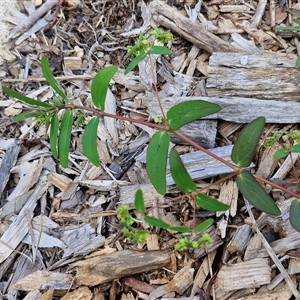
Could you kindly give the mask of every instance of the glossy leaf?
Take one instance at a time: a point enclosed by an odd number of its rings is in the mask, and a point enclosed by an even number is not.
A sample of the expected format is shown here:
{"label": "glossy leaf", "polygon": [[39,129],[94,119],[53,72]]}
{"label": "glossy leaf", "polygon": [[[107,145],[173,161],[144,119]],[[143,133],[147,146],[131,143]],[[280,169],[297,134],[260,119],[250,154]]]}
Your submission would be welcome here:
{"label": "glossy leaf", "polygon": [[42,71],[44,76],[49,84],[57,94],[65,100],[68,100],[67,96],[65,94],[54,77],[51,70],[48,62],[46,58],[44,57],[42,57],[41,61]]}
{"label": "glossy leaf", "polygon": [[110,66],[104,68],[97,73],[92,82],[91,87],[91,94],[92,100],[95,106],[103,111],[104,111],[105,107],[105,102],[107,91],[109,87],[109,84],[111,80],[115,74],[117,72],[118,68],[117,66]]}
{"label": "glossy leaf", "polygon": [[14,98],[21,100],[21,101],[26,103],[30,105],[42,107],[49,108],[53,107],[50,104],[36,100],[33,99],[25,96],[4,86],[2,86],[2,90],[7,94]]}
{"label": "glossy leaf", "polygon": [[300,153],[300,144],[296,144],[292,146],[291,151],[291,152],[296,153]]}
{"label": "glossy leaf", "polygon": [[138,65],[138,63],[142,61],[147,55],[147,53],[143,51],[139,53],[131,62],[126,69],[124,73],[126,75]]}
{"label": "glossy leaf", "polygon": [[145,208],[143,194],[142,190],[138,189],[136,192],[134,202],[134,206],[137,211],[141,213],[145,213]]}
{"label": "glossy leaf", "polygon": [[145,222],[146,222],[151,225],[159,228],[165,229],[169,229],[170,227],[170,225],[163,221],[154,217],[148,216],[144,216],[144,218]]}
{"label": "glossy leaf", "polygon": [[290,222],[293,227],[299,232],[300,232],[300,199],[294,199],[292,203],[290,209]]}
{"label": "glossy leaf", "polygon": [[82,143],[84,155],[96,166],[100,166],[100,161],[97,146],[97,132],[99,121],[99,117],[93,117],[88,123],[85,129],[83,136]]}
{"label": "glossy leaf", "polygon": [[199,224],[195,227],[195,232],[198,233],[202,232],[208,228],[213,224],[213,219],[209,219]]}
{"label": "glossy leaf", "polygon": [[171,51],[167,48],[163,46],[153,46],[149,49],[148,53],[151,54],[164,55],[171,54]]}
{"label": "glossy leaf", "polygon": [[263,130],[265,123],[265,117],[259,117],[244,127],[234,145],[231,156],[232,160],[236,164],[241,167],[247,167],[250,165],[254,155],[255,150],[257,146]]}
{"label": "glossy leaf", "polygon": [[186,101],[178,104],[171,107],[167,113],[167,120],[169,121],[169,125],[172,130],[178,130],[184,125],[191,122],[201,118],[202,117],[218,112],[221,108],[219,105],[202,100],[193,100],[189,101]]}
{"label": "glossy leaf", "polygon": [[37,111],[35,110],[26,110],[28,111],[23,111],[23,112],[14,117],[13,116],[13,120],[14,122],[18,122],[29,118],[35,118],[39,115]]}
{"label": "glossy leaf", "polygon": [[181,190],[184,193],[188,193],[196,190],[197,186],[191,178],[183,164],[181,159],[179,155],[175,149],[171,149],[170,156],[170,167],[171,173],[176,185],[180,191]]}
{"label": "glossy leaf", "polygon": [[199,206],[207,210],[212,211],[226,211],[229,207],[229,206],[225,204],[202,193],[199,193],[196,198],[195,201],[197,204]]}
{"label": "glossy leaf", "polygon": [[190,228],[183,226],[171,226],[167,229],[170,230],[175,231],[181,233],[190,233],[192,230]]}
{"label": "glossy leaf", "polygon": [[242,171],[237,177],[236,181],[239,189],[243,196],[256,208],[262,211],[272,215],[279,216],[281,213],[279,209],[273,200],[266,192],[256,180],[252,174],[247,171]]}
{"label": "glossy leaf", "polygon": [[280,159],[286,157],[289,153],[286,149],[282,148],[283,149],[278,149],[273,156],[274,156],[275,159]]}
{"label": "glossy leaf", "polygon": [[157,191],[159,193],[163,195],[166,193],[166,169],[168,153],[170,138],[168,133],[159,131],[154,134],[151,139],[147,150],[146,167],[148,176],[151,182]]}
{"label": "glossy leaf", "polygon": [[60,164],[65,168],[68,166],[68,158],[71,139],[71,133],[73,121],[73,114],[71,110],[66,110],[63,115],[61,123],[59,136],[58,141],[58,151]]}
{"label": "glossy leaf", "polygon": [[58,143],[58,137],[59,125],[58,114],[57,112],[53,114],[53,115],[50,122],[50,147],[53,157],[57,159],[58,157],[58,147],[57,149]]}

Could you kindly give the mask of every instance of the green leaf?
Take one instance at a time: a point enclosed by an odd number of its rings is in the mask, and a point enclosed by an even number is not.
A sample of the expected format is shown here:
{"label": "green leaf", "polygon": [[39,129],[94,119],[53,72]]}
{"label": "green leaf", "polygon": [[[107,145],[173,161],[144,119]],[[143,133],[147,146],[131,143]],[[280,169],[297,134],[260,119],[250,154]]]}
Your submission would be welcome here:
{"label": "green leaf", "polygon": [[300,232],[300,199],[294,199],[292,203],[290,209],[290,222],[293,227],[299,232]]}
{"label": "green leaf", "polygon": [[168,133],[160,131],[155,133],[152,137],[147,149],[146,166],[148,176],[151,182],[157,191],[159,193],[163,195],[166,193],[166,169],[168,153],[170,138]]}
{"label": "green leaf", "polygon": [[110,66],[104,68],[97,73],[92,82],[91,87],[91,94],[92,100],[95,106],[103,111],[104,111],[105,107],[105,102],[107,91],[109,87],[109,84],[111,80],[115,74],[117,72],[118,68],[117,66]]}
{"label": "green leaf", "polygon": [[184,125],[191,122],[201,118],[202,117],[218,112],[221,108],[219,105],[215,104],[202,100],[190,100],[192,101],[187,101],[178,104],[170,108],[167,114],[167,120],[169,121],[169,125],[172,130],[178,130]]}
{"label": "green leaf", "polygon": [[163,46],[152,46],[148,51],[149,54],[153,54],[164,55],[171,54],[171,51],[167,48]]}
{"label": "green leaf", "polygon": [[171,226],[167,229],[170,230],[182,233],[190,233],[192,230],[190,228],[183,226]]}
{"label": "green leaf", "polygon": [[296,62],[296,67],[298,67],[299,69],[300,65],[300,56],[298,56]]}
{"label": "green leaf", "polygon": [[296,144],[292,146],[291,151],[291,152],[295,153],[299,153],[300,151],[300,144]]}
{"label": "green leaf", "polygon": [[256,180],[252,174],[247,171],[242,171],[237,177],[236,181],[239,189],[243,196],[256,208],[262,211],[272,215],[279,216],[281,213],[279,209],[273,200],[266,192]]}
{"label": "green leaf", "polygon": [[134,206],[137,211],[141,213],[145,213],[145,208],[143,194],[142,190],[138,189],[135,195],[134,204]]}
{"label": "green leaf", "polygon": [[184,193],[188,193],[196,190],[197,186],[191,178],[183,164],[181,159],[179,155],[175,149],[171,149],[170,156],[170,167],[171,173],[176,185],[180,191],[181,190]]}
{"label": "green leaf", "polygon": [[283,149],[278,149],[273,156],[275,159],[280,159],[286,157],[289,153],[286,149],[282,148]]}
{"label": "green leaf", "polygon": [[195,232],[198,233],[199,233],[205,230],[210,227],[213,223],[213,219],[209,219],[199,224],[195,227]]}
{"label": "green leaf", "polygon": [[241,132],[233,148],[231,156],[232,160],[236,164],[241,167],[247,167],[250,165],[254,155],[254,153],[264,128],[265,122],[265,117],[260,117],[245,126]]}
{"label": "green leaf", "polygon": [[58,148],[57,150],[58,142],[58,133],[59,127],[58,129],[59,123],[58,118],[58,114],[57,112],[53,114],[53,115],[50,122],[50,148],[53,156],[57,159],[58,157]]}
{"label": "green leaf", "polygon": [[52,107],[50,104],[36,100],[33,99],[25,96],[8,88],[4,86],[2,88],[4,92],[11,96],[12,97],[20,100],[28,104],[35,106],[43,107],[47,108],[51,108]]}
{"label": "green leaf", "polygon": [[132,69],[138,65],[138,63],[142,61],[147,55],[148,54],[144,51],[141,51],[132,61],[128,66],[125,71],[124,74],[127,75]]}
{"label": "green leaf", "polygon": [[229,206],[225,204],[202,193],[199,193],[197,196],[195,202],[196,200],[197,205],[207,210],[212,211],[224,211],[228,210]]}
{"label": "green leaf", "polygon": [[154,217],[148,216],[144,216],[144,218],[145,222],[146,222],[151,225],[159,228],[165,229],[169,229],[170,227],[170,225],[163,221]]}
{"label": "green leaf", "polygon": [[42,70],[43,74],[49,84],[57,94],[65,100],[68,100],[67,96],[65,94],[57,82],[52,73],[48,62],[46,58],[44,57],[43,56],[41,60]]}
{"label": "green leaf", "polygon": [[60,164],[65,168],[68,166],[68,158],[69,150],[71,139],[71,133],[73,121],[73,114],[71,110],[66,110],[62,118],[59,136],[58,141],[58,151]]}
{"label": "green leaf", "polygon": [[83,151],[86,157],[96,166],[100,166],[100,161],[97,146],[97,132],[99,121],[99,117],[93,117],[88,123],[86,127],[84,132],[82,141]]}
{"label": "green leaf", "polygon": [[13,116],[13,121],[16,122],[17,122],[30,118],[37,118],[39,114],[38,113],[36,110],[27,110],[23,112],[14,117]]}

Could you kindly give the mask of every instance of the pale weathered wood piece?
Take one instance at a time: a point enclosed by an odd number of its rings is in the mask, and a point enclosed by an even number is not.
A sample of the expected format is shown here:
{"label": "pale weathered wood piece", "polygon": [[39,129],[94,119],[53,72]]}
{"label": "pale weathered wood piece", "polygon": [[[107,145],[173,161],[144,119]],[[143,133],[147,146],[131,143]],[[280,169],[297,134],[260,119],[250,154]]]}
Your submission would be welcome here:
{"label": "pale weathered wood piece", "polygon": [[[295,111],[300,111],[300,103],[292,101],[276,101],[274,97],[273,100],[264,100],[255,98],[235,97],[221,97],[168,97],[162,99],[162,105],[165,111],[169,110],[174,105],[185,101],[194,100],[203,100],[217,104],[219,104],[222,108],[218,113],[210,115],[202,119],[219,119],[239,123],[248,123],[259,117],[264,116],[267,123],[278,123],[285,124],[300,123],[300,115],[295,113]],[[143,99],[151,118],[155,118],[160,110],[156,100],[152,98]]]}
{"label": "pale weathered wood piece", "polygon": [[165,285],[158,287],[155,291],[151,292],[149,296],[149,300],[154,300],[162,296],[172,292],[175,292],[181,295],[185,292],[184,291],[192,285],[193,281],[194,268],[190,268],[193,262],[193,260],[191,260],[178,272],[170,282]]}
{"label": "pale weathered wood piece", "polygon": [[44,178],[38,183],[34,192],[28,201],[24,206],[14,221],[4,233],[0,240],[1,247],[0,245],[0,263],[2,263],[13,251],[22,240],[28,232],[28,222],[26,216],[29,214],[33,218],[33,211],[36,205],[38,199],[46,192],[47,188],[47,183]]}
{"label": "pale weathered wood piece", "polygon": [[236,215],[237,207],[238,194],[239,194],[238,188],[236,182],[232,180],[229,180],[229,181],[222,184],[220,190],[220,192],[218,200],[223,203],[229,205],[229,209],[226,211],[216,212],[216,216],[219,217],[223,215],[223,217],[217,223],[217,231],[221,236],[221,238],[225,238],[226,234],[226,229],[227,227],[229,214],[233,217]]}
{"label": "pale weathered wood piece", "polygon": [[11,169],[11,173],[16,173],[18,174],[20,179],[17,185],[14,189],[12,193],[6,198],[9,201],[24,194],[29,191],[31,187],[35,185],[38,181],[42,171],[43,163],[44,162],[43,158],[39,158],[41,159],[34,160],[33,162],[26,162],[19,164],[21,165],[16,166]]}
{"label": "pale weathered wood piece", "polygon": [[91,258],[83,261],[79,261],[70,265],[70,269],[76,268],[76,277],[75,282],[80,285],[93,286],[111,281],[115,279],[139,273],[161,268],[170,262],[170,253],[159,251],[149,252],[151,251],[142,252],[127,250],[119,251],[107,255]]}
{"label": "pale weathered wood piece", "polygon": [[[257,54],[233,53],[212,53],[208,69],[208,76],[206,88],[208,96],[221,96],[225,97],[230,96],[234,96],[253,97],[261,99],[266,99],[291,100],[300,101],[300,96],[298,90],[300,71],[295,65],[296,59],[296,55],[279,53],[261,53]],[[276,86],[276,94],[272,87]]]}
{"label": "pale weathered wood piece", "polygon": [[290,258],[289,263],[288,270],[288,274],[292,275],[295,274],[300,273],[300,260],[295,258]]}
{"label": "pale weathered wood piece", "polygon": [[215,250],[207,255],[204,259],[195,276],[191,293],[190,297],[194,297],[194,296],[198,291],[198,287],[202,287],[207,277],[210,272],[214,259],[216,255],[217,251]]}
{"label": "pale weathered wood piece", "polygon": [[250,226],[246,224],[243,225],[238,227],[238,228],[233,237],[228,245],[227,250],[231,253],[238,252],[242,254],[247,245],[251,235],[251,226]]}
{"label": "pale weathered wood piece", "polygon": [[60,290],[67,290],[71,287],[73,282],[72,279],[72,275],[57,272],[53,272],[47,271],[41,270],[43,271],[37,271],[28,275],[20,280],[10,287],[10,290],[19,290],[23,291],[42,290],[51,289]]}
{"label": "pale weathered wood piece", "polygon": [[[263,289],[261,288],[257,293],[253,294],[240,298],[235,298],[235,300],[282,300],[286,300],[291,298],[292,294],[291,290],[290,290],[285,282],[281,282],[275,289],[271,291],[266,290],[268,289]],[[295,278],[293,281],[296,282]]]}
{"label": "pale weathered wood piece", "polygon": [[222,266],[219,272],[215,283],[216,293],[217,299],[224,299],[221,295],[225,292],[229,292],[234,290],[238,290],[242,288],[250,288],[257,287],[261,286],[265,284],[269,284],[271,280],[271,269],[269,265],[269,260],[264,258],[257,258],[249,261],[238,263],[232,265],[228,265]]}
{"label": "pale weathered wood piece", "polygon": [[61,239],[65,244],[67,246],[64,250],[63,257],[68,257],[72,255],[74,256],[83,255],[87,254],[100,247],[104,245],[105,237],[101,235],[96,235],[96,229],[89,223],[85,224],[72,225],[63,228],[63,235]]}
{"label": "pale weathered wood piece", "polygon": [[1,138],[0,142],[1,146],[0,147],[1,149],[5,148],[5,145],[8,145],[6,152],[3,159],[2,160],[0,166],[0,197],[4,190],[10,176],[10,171],[14,165],[17,159],[20,149],[20,147],[15,139],[9,139],[11,140],[6,143],[4,139],[3,141]]}
{"label": "pale weathered wood piece", "polygon": [[[270,245],[273,250],[276,254],[283,253],[297,248],[300,247],[300,233],[295,231],[287,236],[287,237],[270,243]],[[264,258],[262,257],[267,257],[269,256],[267,250],[266,251],[264,247],[258,250],[249,251],[248,253],[248,257],[246,258],[250,259],[255,257]]]}
{"label": "pale weathered wood piece", "polygon": [[[197,120],[195,121],[185,125],[178,130],[178,131],[198,144],[206,148],[214,148],[215,144],[216,137],[217,131],[217,121],[211,120]],[[173,134],[170,135],[171,141],[175,144],[188,144],[179,138]]]}
{"label": "pale weathered wood piece", "polygon": [[149,7],[153,15],[153,18],[157,24],[165,27],[176,33],[196,46],[201,49],[203,49],[210,53],[217,51],[228,51],[237,52],[238,50],[220,38],[212,34],[202,27],[183,15],[176,9],[170,6],[166,3],[162,1],[157,0],[150,2]]}
{"label": "pale weathered wood piece", "polygon": [[93,294],[91,290],[87,287],[81,287],[69,293],[68,293],[61,298],[61,300],[72,300],[76,299],[89,300],[93,299]]}
{"label": "pale weathered wood piece", "polygon": [[278,159],[274,159],[274,155],[277,150],[281,148],[283,148],[277,143],[276,143],[270,147],[267,147],[263,152],[261,157],[260,162],[258,165],[258,170],[256,171],[256,175],[258,175],[266,179],[266,178],[270,178],[274,171],[278,163]]}

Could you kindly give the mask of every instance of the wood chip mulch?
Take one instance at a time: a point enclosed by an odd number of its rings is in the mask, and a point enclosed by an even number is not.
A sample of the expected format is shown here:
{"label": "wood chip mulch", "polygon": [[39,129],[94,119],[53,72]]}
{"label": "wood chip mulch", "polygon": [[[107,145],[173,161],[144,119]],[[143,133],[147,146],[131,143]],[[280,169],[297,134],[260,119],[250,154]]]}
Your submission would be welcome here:
{"label": "wood chip mulch", "polygon": [[[291,227],[288,217],[290,204],[293,199],[279,191],[266,188],[281,209],[282,215],[276,218],[257,211],[244,202],[234,181],[217,184],[211,184],[230,170],[206,155],[197,151],[175,138],[171,139],[200,190],[209,185],[205,192],[230,206],[230,210],[216,214],[201,210],[196,211],[196,220],[193,220],[193,209],[187,201],[171,201],[179,195],[168,169],[167,178],[168,191],[165,197],[157,193],[149,182],[145,168],[146,146],[154,130],[136,124],[104,118],[98,128],[98,146],[102,164],[97,168],[87,161],[82,152],[83,124],[73,129],[68,168],[64,168],[51,156],[47,129],[35,121],[14,123],[11,118],[24,110],[27,106],[1,93],[0,103],[0,219],[0,290],[2,299],[164,299],[239,300],[262,299],[299,299],[300,245],[300,233]],[[118,65],[119,69],[111,84],[106,103],[108,112],[144,120],[156,118],[159,111],[146,59],[126,77],[123,72],[132,58],[124,58],[128,46],[134,44],[139,34],[157,26],[173,32],[174,38],[169,44],[172,54],[154,59],[160,96],[165,110],[179,102],[199,98],[219,104],[224,108],[208,120],[197,121],[185,126],[181,131],[193,140],[229,161],[232,146],[244,125],[259,116],[265,116],[267,123],[251,167],[255,173],[292,189],[296,188],[291,171],[291,160],[274,160],[273,155],[280,146],[277,142],[270,148],[264,147],[264,142],[276,131],[284,133],[299,129],[299,84],[300,72],[294,65],[300,51],[299,34],[292,31],[275,31],[275,26],[292,24],[290,9],[298,9],[298,3],[291,2],[228,0],[195,1],[82,0],[56,1],[19,1],[20,9],[5,19],[14,24],[10,36],[10,49],[0,48],[3,63],[0,67],[1,84],[43,101],[54,95],[42,75],[40,60],[43,55],[47,57],[54,75],[70,99],[78,105],[92,106],[90,89],[91,81],[98,70],[108,65]],[[199,223],[211,216],[216,221],[208,230],[214,242],[206,248],[177,253],[173,247],[181,236],[177,233],[151,228],[141,222],[140,227],[152,231],[144,245],[135,246],[127,242],[116,217],[116,208],[124,203],[132,207],[135,192],[139,187],[143,190],[147,207],[152,214],[174,225],[181,224],[192,226],[195,221]],[[297,173],[299,164],[296,153],[292,159]],[[86,122],[92,116],[86,114]]]}

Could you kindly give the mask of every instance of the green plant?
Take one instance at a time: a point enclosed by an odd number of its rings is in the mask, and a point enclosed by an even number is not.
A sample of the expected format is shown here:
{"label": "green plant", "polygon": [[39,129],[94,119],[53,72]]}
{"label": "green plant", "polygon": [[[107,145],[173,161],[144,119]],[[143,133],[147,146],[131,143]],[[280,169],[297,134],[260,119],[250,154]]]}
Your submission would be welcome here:
{"label": "green plant", "polygon": [[[218,180],[218,184],[230,178],[235,178],[241,194],[254,206],[262,211],[277,216],[281,213],[271,197],[265,191],[257,180],[278,187],[276,184],[255,176],[245,169],[250,166],[256,148],[265,124],[265,119],[261,117],[246,125],[240,134],[233,148],[231,157],[232,162],[227,161],[195,143],[178,131],[183,125],[221,110],[221,106],[201,100],[189,101],[175,105],[165,113],[158,96],[156,85],[154,87],[161,110],[161,117],[154,122],[150,122],[109,114],[104,111],[106,95],[110,82],[117,70],[117,66],[107,67],[99,71],[92,81],[91,90],[92,101],[96,108],[85,107],[73,104],[64,93],[51,73],[47,60],[43,57],[41,61],[43,73],[49,84],[56,94],[46,102],[31,99],[4,86],[3,91],[9,95],[22,101],[31,107],[14,118],[15,122],[33,117],[50,126],[50,146],[53,156],[59,160],[60,164],[64,167],[68,167],[68,158],[72,127],[75,120],[83,121],[83,111],[91,115],[84,118],[88,121],[85,128],[82,141],[84,154],[96,166],[100,166],[100,158],[97,151],[97,129],[100,117],[105,116],[149,126],[157,130],[149,142],[147,153],[146,167],[149,178],[154,187],[160,194],[165,195],[167,191],[166,182],[166,171],[167,161],[169,156],[171,174],[176,185],[182,194],[175,199],[188,199],[195,210],[197,206],[213,211],[227,211],[228,206],[212,198],[201,192],[191,178],[175,149],[169,152],[170,138],[170,133],[174,134],[195,148],[202,151],[228,166],[232,169],[232,173]],[[155,29],[148,36],[140,35],[136,44],[128,49],[128,55],[132,54],[136,56],[126,69],[125,73],[129,72],[144,58],[153,54],[169,54],[170,50],[163,46],[154,45],[155,41],[166,43],[172,38],[171,34]],[[193,228],[182,226],[172,226],[148,214],[144,204],[143,193],[139,189],[135,197],[134,208],[143,216],[143,220],[153,226],[186,234],[203,233],[214,221],[209,219]],[[128,207],[120,207],[117,213],[127,239],[135,243],[140,243],[144,241],[147,231],[137,229],[139,222],[130,215]],[[200,247],[205,246],[211,241],[207,235],[203,234],[199,240],[193,241],[185,237],[178,242],[175,249],[182,250],[192,247]],[[300,230],[300,219],[293,218],[293,226]],[[300,211],[300,205],[298,199],[292,207],[296,212]],[[299,195],[280,187],[284,191],[296,197]],[[152,61],[152,75],[154,76],[153,65]]]}

